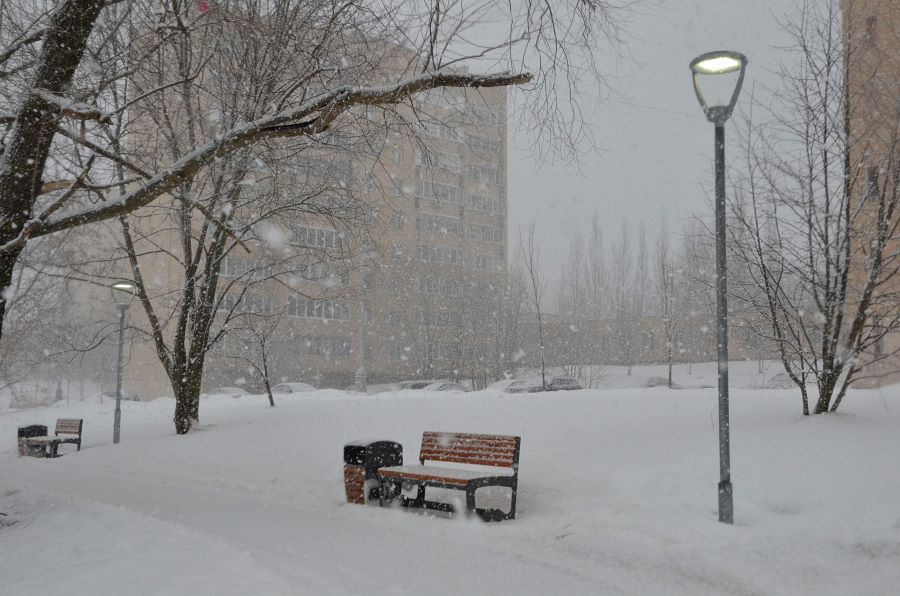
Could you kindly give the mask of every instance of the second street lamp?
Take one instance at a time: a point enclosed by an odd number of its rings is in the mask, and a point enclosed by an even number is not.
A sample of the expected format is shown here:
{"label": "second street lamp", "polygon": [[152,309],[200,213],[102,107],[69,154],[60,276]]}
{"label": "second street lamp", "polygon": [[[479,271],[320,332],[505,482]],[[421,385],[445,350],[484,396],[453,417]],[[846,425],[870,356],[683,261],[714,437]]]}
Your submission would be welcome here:
{"label": "second street lamp", "polygon": [[114,416],[113,443],[118,444],[120,439],[121,413],[122,362],[123,358],[124,334],[124,324],[125,312],[133,300],[136,290],[136,286],[133,282],[126,280],[121,280],[113,283],[110,287],[112,296],[117,308],[119,327],[117,366],[116,389],[116,396]]}
{"label": "second street lamp", "polygon": [[731,479],[730,448],[727,301],[725,182],[724,163],[724,125],[732,113],[742,86],[747,59],[743,54],[727,51],[717,51],[703,54],[690,62],[695,93],[707,118],[715,127],[715,196],[717,331],[720,480],[718,486],[718,500],[719,522],[733,524],[733,492]]}

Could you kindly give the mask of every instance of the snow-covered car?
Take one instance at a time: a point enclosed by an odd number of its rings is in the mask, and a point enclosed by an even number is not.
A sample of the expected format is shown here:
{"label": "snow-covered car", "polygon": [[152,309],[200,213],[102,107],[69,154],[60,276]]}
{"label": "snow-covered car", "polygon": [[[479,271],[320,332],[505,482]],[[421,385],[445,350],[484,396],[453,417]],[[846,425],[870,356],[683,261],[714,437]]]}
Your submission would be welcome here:
{"label": "snow-covered car", "polygon": [[229,396],[234,398],[238,398],[249,393],[246,390],[238,387],[217,387],[209,390],[200,395],[203,397],[218,396]]}
{"label": "snow-covered car", "polygon": [[459,383],[447,381],[438,381],[424,387],[423,391],[451,391],[468,392],[469,390],[463,385]]}
{"label": "snow-covered car", "polygon": [[557,391],[578,390],[583,389],[582,385],[575,379],[560,377],[554,377],[547,381],[546,388],[539,379],[529,380],[523,380],[512,383],[507,387],[506,391],[510,393],[535,393],[545,391]]}
{"label": "snow-covered car", "polygon": [[540,380],[517,380],[508,386],[505,391],[509,393],[533,393],[542,391],[542,385]]}
{"label": "snow-covered car", "polygon": [[272,387],[272,393],[287,394],[308,392],[315,391],[315,387],[309,384],[300,382],[291,382],[287,383],[282,383]]}
{"label": "snow-covered car", "polygon": [[[121,392],[121,400],[130,401],[141,401],[137,394],[133,391],[122,389]],[[115,390],[110,390],[102,392],[103,397],[113,400],[115,400],[116,396]]]}
{"label": "snow-covered car", "polygon": [[511,385],[516,383],[520,383],[521,381],[517,379],[502,379],[491,384],[486,387],[485,390],[494,391],[506,391]]}
{"label": "snow-covered car", "polygon": [[403,390],[418,390],[422,389],[436,382],[433,380],[405,380],[398,383],[398,389]]}
{"label": "snow-covered car", "polygon": [[547,386],[547,391],[574,390],[579,390],[583,389],[582,385],[577,380],[570,378],[557,377],[552,379]]}

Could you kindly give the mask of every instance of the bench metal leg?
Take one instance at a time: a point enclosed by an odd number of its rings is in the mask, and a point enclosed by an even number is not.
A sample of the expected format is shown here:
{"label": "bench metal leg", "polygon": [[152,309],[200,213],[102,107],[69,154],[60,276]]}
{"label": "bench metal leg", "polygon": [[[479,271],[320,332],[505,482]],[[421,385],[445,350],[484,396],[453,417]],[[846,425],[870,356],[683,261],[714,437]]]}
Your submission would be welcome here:
{"label": "bench metal leg", "polygon": [[511,492],[510,509],[506,519],[515,519],[516,511],[517,487],[517,478],[511,485]]}
{"label": "bench metal leg", "polygon": [[476,508],[475,491],[475,487],[467,487],[466,492],[466,505],[467,513],[470,514],[474,513]]}

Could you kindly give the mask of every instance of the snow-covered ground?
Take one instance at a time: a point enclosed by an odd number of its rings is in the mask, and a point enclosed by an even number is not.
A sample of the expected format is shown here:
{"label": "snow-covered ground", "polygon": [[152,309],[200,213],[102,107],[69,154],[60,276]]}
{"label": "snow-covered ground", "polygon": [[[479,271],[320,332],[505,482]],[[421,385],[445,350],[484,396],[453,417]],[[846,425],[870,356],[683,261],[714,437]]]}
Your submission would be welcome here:
{"label": "snow-covered ground", "polygon": [[[719,525],[716,514],[717,442],[715,389],[646,387],[540,394],[398,392],[364,395],[329,390],[280,398],[275,409],[268,408],[264,397],[210,397],[202,402],[203,428],[182,438],[172,434],[173,401],[124,402],[122,444],[112,445],[113,403],[86,402],[27,410],[0,410],[0,513],[0,593],[137,594],[517,594],[895,594],[900,577],[900,386],[856,392],[847,397],[842,415],[803,419],[796,391],[735,389],[732,393],[732,451],[736,525]],[[342,481],[342,444],[355,438],[382,437],[402,441],[407,461],[415,460],[424,429],[522,435],[518,519],[498,524],[344,503]],[[86,418],[82,453],[51,460],[16,457],[15,427],[69,416]],[[621,371],[608,370],[606,387],[637,385]],[[755,386],[755,364],[733,378],[735,387]],[[658,375],[658,370],[635,369],[632,380]],[[681,372],[681,386],[704,385]]]}

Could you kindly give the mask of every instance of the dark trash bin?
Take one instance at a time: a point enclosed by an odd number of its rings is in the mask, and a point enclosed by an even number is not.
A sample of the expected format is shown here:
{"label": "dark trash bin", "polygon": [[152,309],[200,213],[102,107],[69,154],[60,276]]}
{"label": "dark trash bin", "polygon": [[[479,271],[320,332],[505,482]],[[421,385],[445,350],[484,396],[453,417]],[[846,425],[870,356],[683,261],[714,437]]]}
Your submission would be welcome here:
{"label": "dark trash bin", "polygon": [[22,439],[36,437],[40,437],[47,436],[48,432],[48,427],[44,425],[27,425],[29,426],[18,427],[18,453],[20,457],[25,456],[29,456],[42,457],[46,455],[46,449],[44,445],[32,446],[27,446]]}
{"label": "dark trash bin", "polygon": [[403,461],[402,444],[387,440],[360,440],[344,444],[344,479],[347,502],[352,503],[364,504],[368,498],[377,498],[377,486],[373,486],[366,490],[367,481],[374,481],[377,477],[377,470],[382,467],[402,465]]}

